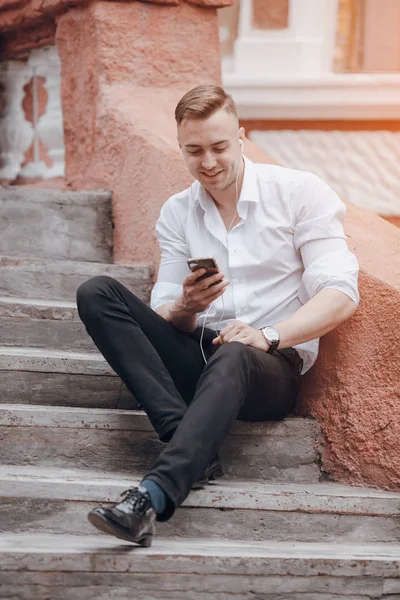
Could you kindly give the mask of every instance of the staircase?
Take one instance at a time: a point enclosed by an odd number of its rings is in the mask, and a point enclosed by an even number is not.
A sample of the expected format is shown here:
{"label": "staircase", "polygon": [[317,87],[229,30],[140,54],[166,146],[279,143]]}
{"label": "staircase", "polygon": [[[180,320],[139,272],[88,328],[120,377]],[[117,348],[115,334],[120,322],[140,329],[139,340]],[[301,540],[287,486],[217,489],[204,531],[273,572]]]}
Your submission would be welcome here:
{"label": "staircase", "polygon": [[86,520],[87,511],[100,503],[115,501],[122,491],[138,482],[162,448],[144,413],[136,410],[138,405],[94,347],[78,317],[74,300],[77,285],[96,274],[108,274],[120,280],[145,301],[149,299],[151,268],[147,265],[131,267],[112,264],[111,195],[107,192],[66,192],[11,187],[0,190],[0,390],[0,600],[201,600],[205,599],[302,600],[400,600],[400,494],[345,486],[324,480],[319,467],[319,426],[310,419],[290,418],[281,423],[236,423],[220,451],[227,477],[201,490],[192,492],[170,522],[159,524],[152,548],[143,549],[99,533]]}

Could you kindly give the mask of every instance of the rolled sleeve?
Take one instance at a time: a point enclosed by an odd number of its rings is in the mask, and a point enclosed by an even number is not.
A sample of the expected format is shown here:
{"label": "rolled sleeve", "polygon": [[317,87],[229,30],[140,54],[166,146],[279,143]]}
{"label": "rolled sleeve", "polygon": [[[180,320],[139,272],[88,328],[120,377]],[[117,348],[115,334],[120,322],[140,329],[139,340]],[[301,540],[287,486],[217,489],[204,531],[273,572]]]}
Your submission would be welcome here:
{"label": "rolled sleeve", "polygon": [[171,283],[163,282],[157,282],[153,288],[151,295],[150,305],[153,310],[164,304],[166,304],[174,301],[180,296],[182,292],[183,286]]}
{"label": "rolled sleeve", "polygon": [[294,243],[297,251],[301,253],[304,266],[304,271],[299,292],[299,299],[303,304],[324,288],[331,288],[338,289],[349,297],[358,305],[359,301],[358,282],[358,263],[354,254],[349,251],[343,227],[346,210],[345,205],[328,185],[316,176],[308,175],[300,196],[296,201],[295,208]]}
{"label": "rolled sleeve", "polygon": [[339,250],[318,257],[308,265],[303,274],[299,297],[302,303],[306,302],[324,288],[335,288],[349,296],[357,306],[359,302],[358,281],[358,263],[356,258],[352,253],[347,250]]}
{"label": "rolled sleeve", "polygon": [[177,211],[173,205],[173,197],[165,203],[161,210],[160,216],[156,225],[156,235],[160,249],[161,254],[160,263],[157,281],[151,293],[151,307],[155,309],[163,304],[175,301],[181,294],[183,287],[183,281],[189,273],[187,262],[189,255],[189,251],[185,235],[184,228],[182,224]]}

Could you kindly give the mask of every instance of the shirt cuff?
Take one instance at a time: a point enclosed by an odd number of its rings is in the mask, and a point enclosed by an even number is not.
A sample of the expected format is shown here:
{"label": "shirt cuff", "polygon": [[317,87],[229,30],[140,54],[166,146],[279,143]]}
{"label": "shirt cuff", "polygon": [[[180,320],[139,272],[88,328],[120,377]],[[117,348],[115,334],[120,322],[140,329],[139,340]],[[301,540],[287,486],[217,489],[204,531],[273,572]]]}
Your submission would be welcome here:
{"label": "shirt cuff", "polygon": [[178,284],[162,282],[157,282],[154,287],[151,293],[151,299],[150,304],[152,309],[154,310],[160,306],[168,303],[173,302],[178,299],[181,295],[183,290],[183,286]]}
{"label": "shirt cuff", "polygon": [[328,287],[334,287],[347,294],[357,305],[359,300],[358,289],[358,263],[356,258],[350,251],[333,252],[320,257],[309,264],[303,274],[299,292],[299,299],[303,304],[318,293],[322,289]]}
{"label": "shirt cuff", "polygon": [[356,286],[355,287],[339,282],[338,284],[334,283],[328,284],[320,289],[327,289],[329,288],[338,290],[345,294],[358,306],[360,298],[358,290]]}

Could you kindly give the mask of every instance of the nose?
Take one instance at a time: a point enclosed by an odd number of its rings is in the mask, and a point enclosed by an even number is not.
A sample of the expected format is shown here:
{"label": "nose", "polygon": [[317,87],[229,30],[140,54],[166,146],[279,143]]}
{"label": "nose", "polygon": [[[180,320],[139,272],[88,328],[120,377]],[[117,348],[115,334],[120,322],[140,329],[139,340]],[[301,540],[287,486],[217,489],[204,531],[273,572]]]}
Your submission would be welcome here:
{"label": "nose", "polygon": [[205,152],[202,159],[202,167],[204,170],[211,171],[217,164],[217,162],[213,153],[209,152]]}

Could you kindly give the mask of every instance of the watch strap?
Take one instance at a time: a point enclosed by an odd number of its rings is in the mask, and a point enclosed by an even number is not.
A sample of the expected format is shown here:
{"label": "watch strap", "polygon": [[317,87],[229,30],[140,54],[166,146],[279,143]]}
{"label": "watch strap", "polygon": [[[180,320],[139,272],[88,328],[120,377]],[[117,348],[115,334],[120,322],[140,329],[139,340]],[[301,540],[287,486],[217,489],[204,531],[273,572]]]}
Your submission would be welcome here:
{"label": "watch strap", "polygon": [[278,347],[280,342],[279,338],[277,341],[270,341],[266,336],[264,332],[264,328],[261,328],[260,330],[263,338],[267,343],[268,344],[268,348],[267,353],[271,353],[270,354],[276,350]]}

